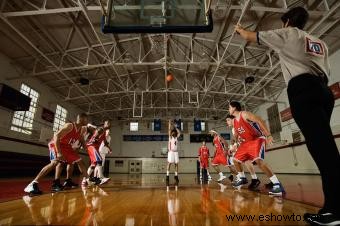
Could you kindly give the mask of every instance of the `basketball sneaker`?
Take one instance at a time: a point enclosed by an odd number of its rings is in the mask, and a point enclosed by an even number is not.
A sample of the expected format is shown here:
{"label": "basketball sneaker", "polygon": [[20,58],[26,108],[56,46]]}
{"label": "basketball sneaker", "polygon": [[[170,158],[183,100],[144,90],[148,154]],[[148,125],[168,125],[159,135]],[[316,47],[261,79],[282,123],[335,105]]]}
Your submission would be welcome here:
{"label": "basketball sneaker", "polygon": [[98,178],[100,177],[95,177],[95,183],[93,184],[97,185],[101,184],[102,179]]}
{"label": "basketball sneaker", "polygon": [[73,180],[69,178],[67,179],[66,179],[63,185],[63,188],[67,189],[74,188],[78,187],[78,184],[77,184],[72,181]]}
{"label": "basketball sneaker", "polygon": [[221,175],[220,175],[219,179],[216,181],[220,182],[223,181],[226,177],[227,176]]}
{"label": "basketball sneaker", "polygon": [[273,185],[273,183],[272,182],[268,182],[270,183],[265,184],[265,188],[268,189],[272,189]]}
{"label": "basketball sneaker", "polygon": [[30,194],[33,195],[38,195],[42,194],[42,191],[39,189],[38,184],[37,182],[30,182],[32,183],[28,184],[24,190],[25,192]]}
{"label": "basketball sneaker", "polygon": [[100,185],[107,183],[110,179],[111,178],[104,178],[106,177],[102,178],[101,179]]}
{"label": "basketball sneaker", "polygon": [[269,195],[280,196],[282,196],[283,192],[284,194],[285,192],[282,185],[279,183],[275,183],[277,184],[273,184],[273,186],[271,190],[269,191]]}
{"label": "basketball sneaker", "polygon": [[250,185],[248,187],[249,190],[253,190],[253,191],[257,189],[258,188],[260,184],[260,180],[258,179],[252,179]]}
{"label": "basketball sneaker", "polygon": [[52,192],[59,192],[63,190],[63,186],[61,184],[59,179],[57,179],[53,181],[51,189]]}
{"label": "basketball sneaker", "polygon": [[330,213],[316,214],[305,213],[304,216],[304,220],[311,224],[312,225],[340,225],[340,217],[335,215],[335,214]]}
{"label": "basketball sneaker", "polygon": [[239,187],[240,186],[248,183],[247,178],[243,177],[240,178],[236,180],[237,181],[232,182],[232,186],[237,187]]}
{"label": "basketball sneaker", "polygon": [[231,175],[227,178],[231,181],[229,182],[233,182],[234,178],[234,177],[235,176]]}

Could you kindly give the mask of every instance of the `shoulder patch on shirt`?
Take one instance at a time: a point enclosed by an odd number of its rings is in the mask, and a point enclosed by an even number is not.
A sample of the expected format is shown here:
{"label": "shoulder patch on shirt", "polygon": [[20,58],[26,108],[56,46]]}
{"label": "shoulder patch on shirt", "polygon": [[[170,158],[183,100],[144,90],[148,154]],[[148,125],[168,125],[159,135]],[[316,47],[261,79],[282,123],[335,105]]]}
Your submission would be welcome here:
{"label": "shoulder patch on shirt", "polygon": [[313,41],[307,37],[306,38],[306,52],[311,54],[313,55],[322,56],[324,55],[324,51],[322,43],[317,41]]}

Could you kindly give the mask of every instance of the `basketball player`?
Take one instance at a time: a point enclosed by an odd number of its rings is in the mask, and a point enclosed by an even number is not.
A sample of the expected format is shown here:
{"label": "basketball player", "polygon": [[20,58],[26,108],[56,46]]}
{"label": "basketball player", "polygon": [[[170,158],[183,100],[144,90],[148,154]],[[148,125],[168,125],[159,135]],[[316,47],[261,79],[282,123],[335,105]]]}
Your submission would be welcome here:
{"label": "basketball player", "polygon": [[[210,130],[208,133],[214,137],[213,142],[213,143],[215,147],[215,151],[213,159],[211,164],[219,175],[220,176],[218,180],[216,181],[220,182],[222,181],[227,177],[222,174],[224,173],[219,169],[219,165],[227,166],[230,170],[230,172],[236,176],[237,172],[231,162],[228,156],[229,155],[228,146],[225,140],[214,130]],[[232,174],[229,178],[232,182],[233,180],[233,175]]]}
{"label": "basketball player", "polygon": [[[167,186],[169,183],[169,175],[170,167],[173,163],[175,166],[175,174],[174,178],[177,184],[179,183],[178,172],[178,168],[179,158],[177,149],[178,147],[178,139],[180,136],[180,132],[178,128],[169,120],[168,129],[169,138],[168,145],[168,160],[166,176],[166,180]],[[174,129],[171,128],[174,127]]]}
{"label": "basketball player", "polygon": [[[235,154],[234,159],[234,163],[236,168],[238,172],[238,179],[233,185],[236,187],[246,184],[242,164],[243,163],[249,160],[256,163],[259,167],[269,178],[273,184],[273,188],[269,192],[269,194],[274,195],[281,195],[284,193],[284,189],[276,176],[264,161],[264,157],[266,141],[271,146],[273,139],[266,125],[263,120],[259,117],[249,112],[241,111],[241,104],[235,101],[229,102],[229,113],[235,117],[233,120],[233,127],[235,131],[235,139],[241,138],[242,141]],[[260,127],[261,131],[257,130],[253,125],[253,123],[257,123]],[[261,130],[266,136],[265,138],[262,134]]]}
{"label": "basketball player", "polygon": [[199,149],[198,155],[198,159],[200,163],[200,180],[204,179],[203,178],[202,176],[203,174],[203,170],[206,170],[208,178],[208,180],[210,180],[212,179],[209,173],[209,157],[210,155],[208,147],[206,146],[206,142],[204,141],[203,140],[202,145]]}
{"label": "basketball player", "polygon": [[308,12],[303,7],[297,7],[291,9],[282,16],[283,28],[269,31],[259,32],[255,32],[247,31],[238,25],[235,29],[244,39],[263,45],[267,46],[274,50],[279,56],[283,75],[288,86],[287,92],[293,118],[301,130],[305,138],[307,147],[317,166],[320,172],[322,181],[324,197],[324,205],[318,214],[305,214],[305,220],[315,225],[323,225],[340,224],[340,204],[339,206],[340,194],[339,190],[340,184],[340,155],[331,130],[330,121],[334,105],[334,97],[328,86],[328,78],[330,75],[330,68],[328,56],[328,49],[326,43],[319,39],[306,33],[303,29],[309,18]]}
{"label": "basketball player", "polygon": [[[71,178],[73,174],[74,166],[76,163],[78,166],[79,170],[81,173],[83,177],[83,179],[81,183],[82,187],[87,185],[87,174],[85,165],[83,160],[80,160],[73,164],[67,164],[66,171],[66,179],[63,185],[63,189],[65,189],[74,188],[78,186],[78,184],[74,183]],[[81,147],[83,147],[85,151],[86,149],[86,145],[85,143],[88,139],[94,132],[96,128],[95,126],[91,124],[87,124],[86,129],[86,131],[83,137],[85,139],[76,141],[72,146],[72,147],[76,153],[79,153]],[[56,178],[60,178],[60,174],[62,171],[63,166],[64,168],[64,163],[60,162],[57,167],[56,174]],[[57,168],[60,167],[60,169]]]}
{"label": "basketball player", "polygon": [[[38,185],[39,180],[45,176],[57,166],[60,161],[65,161],[69,164],[73,164],[75,162],[80,161],[79,155],[75,154],[75,153],[72,147],[72,144],[81,138],[85,132],[85,126],[88,120],[88,116],[84,113],[77,115],[77,121],[73,123],[66,123],[54,136],[52,140],[48,143],[50,154],[50,158],[51,162],[42,169],[31,183],[27,185],[24,191],[33,195],[38,195],[42,193],[39,188]],[[62,189],[60,182],[54,180],[52,188],[58,188]]]}
{"label": "basketball player", "polygon": [[[260,181],[257,177],[253,164],[249,161],[247,161],[244,163],[246,167],[251,175],[252,178],[251,183],[248,187],[248,189],[252,190],[256,190],[259,186],[260,185]],[[231,128],[233,137],[235,137],[235,130],[233,127],[233,122],[234,116],[228,114],[226,118],[226,122],[228,127]],[[234,158],[234,156],[237,150],[238,143],[236,140],[232,139],[232,143],[233,142],[229,149],[231,150],[232,154],[232,158]],[[241,175],[242,177],[244,176],[245,178],[245,175]],[[257,124],[257,128],[259,128]]]}
{"label": "basketball player", "polygon": [[[106,155],[112,153],[111,149],[106,146],[105,143],[105,142],[102,142],[99,148],[99,152],[101,156],[102,160],[102,168],[104,168],[105,161]],[[107,142],[109,146],[110,145],[111,137],[109,134],[110,134],[110,130],[107,130],[106,133],[106,142]],[[101,178],[101,179],[105,179],[103,178],[105,177]]]}
{"label": "basketball player", "polygon": [[104,145],[109,148],[108,143],[106,139],[107,134],[106,131],[109,130],[110,126],[110,122],[106,120],[104,123],[103,127],[100,127],[96,129],[93,135],[86,144],[88,153],[91,161],[91,165],[88,169],[88,176],[92,176],[91,175],[94,170],[94,177],[89,178],[89,182],[94,182],[95,184],[99,184],[101,185],[105,183],[107,183],[110,178],[105,178],[103,175],[102,163],[102,159],[99,152],[99,148],[102,142],[104,142]]}

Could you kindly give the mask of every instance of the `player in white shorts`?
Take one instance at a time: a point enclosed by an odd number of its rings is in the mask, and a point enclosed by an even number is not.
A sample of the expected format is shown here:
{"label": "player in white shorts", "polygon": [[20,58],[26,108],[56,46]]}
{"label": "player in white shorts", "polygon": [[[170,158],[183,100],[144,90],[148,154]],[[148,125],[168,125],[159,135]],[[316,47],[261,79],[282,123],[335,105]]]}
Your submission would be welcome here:
{"label": "player in white shorts", "polygon": [[[111,149],[105,145],[105,142],[102,142],[99,148],[99,152],[102,159],[102,167],[104,170],[105,159],[106,155],[112,153]],[[110,131],[108,129],[106,132],[106,138],[105,138],[107,143],[110,144],[111,138],[110,134],[109,136]],[[103,176],[105,175],[100,175],[101,180],[102,179],[107,178]]]}
{"label": "player in white shorts", "polygon": [[[179,182],[178,175],[178,165],[179,161],[178,150],[177,151],[178,145],[178,139],[180,136],[180,131],[175,127],[171,121],[170,119],[169,122],[169,128],[168,133],[169,133],[168,152],[168,159],[166,179],[166,183],[169,184],[169,171],[172,163],[173,164],[175,165],[175,177],[174,177],[177,184]],[[173,130],[172,128],[173,126]]]}

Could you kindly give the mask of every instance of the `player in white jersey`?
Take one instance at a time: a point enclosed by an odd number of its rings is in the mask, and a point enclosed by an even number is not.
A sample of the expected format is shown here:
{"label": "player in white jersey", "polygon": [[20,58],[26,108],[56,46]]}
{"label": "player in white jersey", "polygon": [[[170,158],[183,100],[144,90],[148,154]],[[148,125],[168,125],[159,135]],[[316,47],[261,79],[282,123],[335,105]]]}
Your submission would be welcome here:
{"label": "player in white jersey", "polygon": [[[105,159],[106,155],[112,153],[111,149],[107,146],[106,147],[104,140],[99,147],[99,152],[102,159],[102,167],[104,170]],[[111,139],[110,132],[108,129],[106,132],[106,138],[105,138],[107,143],[110,144]],[[103,173],[98,172],[97,173],[95,169],[95,175],[99,175],[99,178],[102,180],[107,180],[110,178],[104,177]]]}
{"label": "player in white jersey", "polygon": [[169,127],[168,132],[169,136],[168,147],[168,157],[167,161],[168,161],[167,167],[166,178],[166,183],[169,184],[169,173],[171,165],[174,164],[175,168],[175,177],[174,177],[177,184],[179,182],[178,175],[178,165],[179,161],[178,150],[178,139],[180,136],[180,132],[173,123],[169,119]]}
{"label": "player in white jersey", "polygon": [[324,203],[323,207],[318,214],[305,214],[303,219],[313,225],[340,225],[340,204],[339,206],[340,194],[339,190],[340,184],[340,155],[331,129],[330,122],[335,103],[334,96],[328,85],[328,79],[330,75],[330,67],[327,44],[319,38],[322,32],[315,31],[316,36],[309,34],[303,30],[308,20],[309,16],[308,12],[302,7],[296,7],[291,9],[280,17],[284,28],[273,30],[256,32],[244,30],[240,25],[236,25],[235,30],[247,41],[256,42],[261,45],[264,45],[275,51],[279,57],[283,76],[288,87],[287,91],[291,112],[294,119],[304,136],[307,148],[320,171],[324,196]]}

